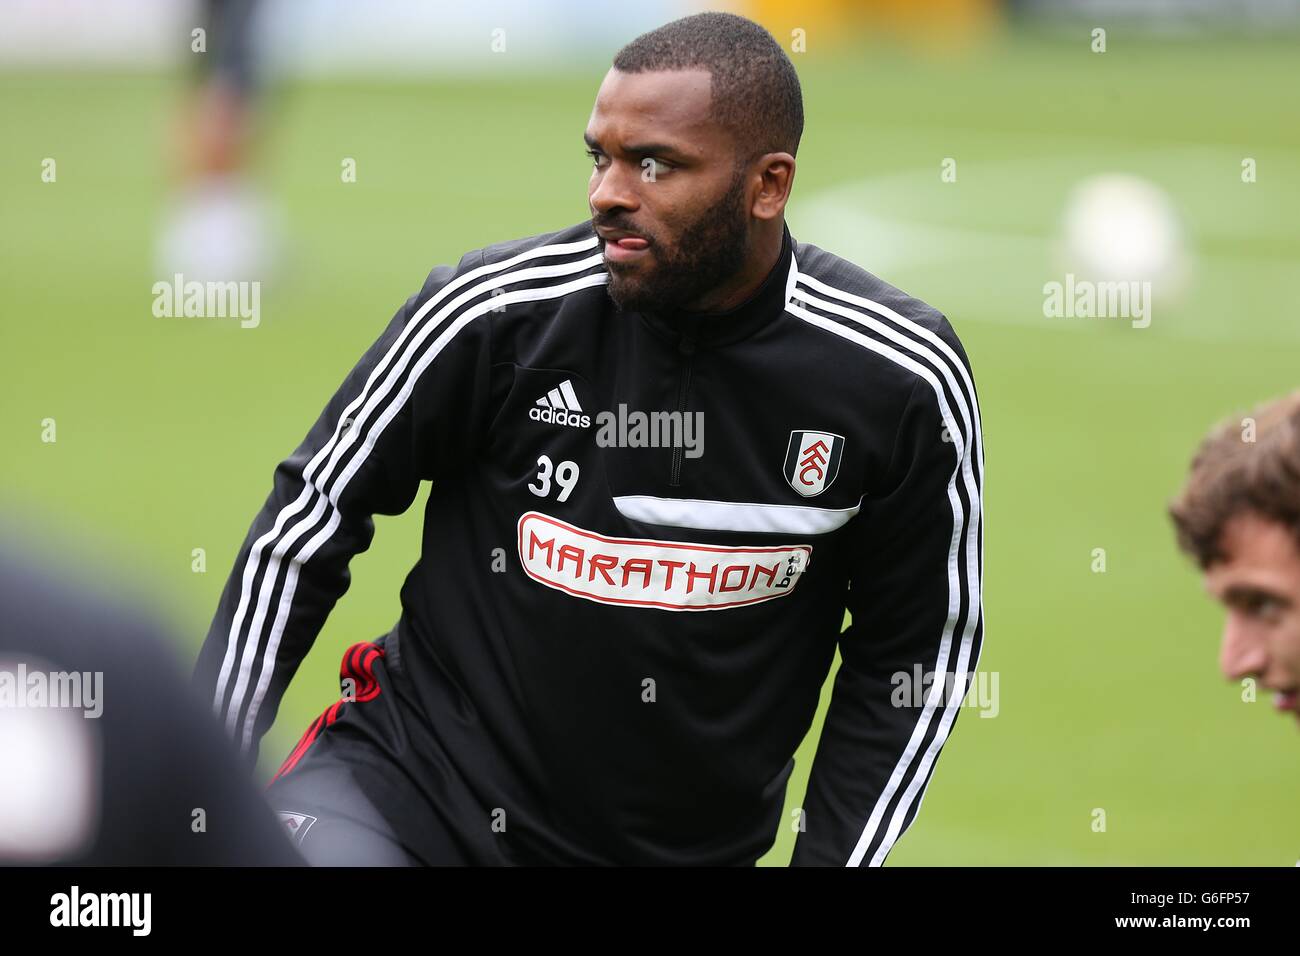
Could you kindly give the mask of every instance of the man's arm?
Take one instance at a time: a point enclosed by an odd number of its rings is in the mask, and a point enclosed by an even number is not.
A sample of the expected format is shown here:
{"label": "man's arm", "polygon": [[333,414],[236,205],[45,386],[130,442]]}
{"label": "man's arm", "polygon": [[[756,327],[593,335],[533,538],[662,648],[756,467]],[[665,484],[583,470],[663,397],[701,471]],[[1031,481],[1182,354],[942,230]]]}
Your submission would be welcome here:
{"label": "man's arm", "polygon": [[349,560],[369,547],[374,529],[372,514],[401,514],[412,504],[421,481],[454,470],[475,449],[489,396],[491,287],[501,282],[500,266],[486,267],[478,251],[465,255],[458,267],[438,266],[417,294],[408,300],[344,380],[298,448],[276,468],[270,495],[253,521],[227,581],[195,669],[194,681],[248,761],[254,764],[260,739],[273,722],[282,694],[333,607],[350,585]]}
{"label": "man's arm", "polygon": [[[973,680],[982,641],[982,446],[974,388],[964,354],[948,328],[944,340],[928,335],[923,350],[907,356],[917,375],[903,411],[888,476],[880,494],[867,497],[853,524],[856,548],[847,604],[853,620],[839,640],[841,663],[812,769],[792,865],[880,865],[915,816],[936,761],[959,710],[964,691],[954,680]],[[917,687],[917,676],[938,675]]]}

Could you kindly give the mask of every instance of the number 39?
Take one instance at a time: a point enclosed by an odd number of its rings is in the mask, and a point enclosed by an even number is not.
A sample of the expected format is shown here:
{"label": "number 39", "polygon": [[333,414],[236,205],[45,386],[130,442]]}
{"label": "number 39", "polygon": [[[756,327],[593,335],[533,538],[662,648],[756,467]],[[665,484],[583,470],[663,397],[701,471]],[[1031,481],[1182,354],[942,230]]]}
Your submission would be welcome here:
{"label": "number 39", "polygon": [[574,462],[569,460],[562,461],[558,466],[554,466],[549,456],[543,454],[538,459],[539,470],[536,483],[531,483],[527,486],[529,491],[542,498],[550,495],[552,474],[556,484],[560,486],[561,490],[556,500],[561,503],[567,500],[576,484],[580,473],[578,465]]}

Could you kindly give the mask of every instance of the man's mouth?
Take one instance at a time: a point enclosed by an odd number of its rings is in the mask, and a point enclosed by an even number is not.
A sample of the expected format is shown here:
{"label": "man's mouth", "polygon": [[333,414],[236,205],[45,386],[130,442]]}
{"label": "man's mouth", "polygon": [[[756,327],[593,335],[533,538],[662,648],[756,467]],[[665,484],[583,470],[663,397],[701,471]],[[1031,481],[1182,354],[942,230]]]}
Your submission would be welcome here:
{"label": "man's mouth", "polygon": [[1286,691],[1280,691],[1275,694],[1274,699],[1275,709],[1281,712],[1297,712],[1297,705],[1300,694],[1296,689]]}
{"label": "man's mouth", "polygon": [[618,262],[628,262],[646,254],[650,243],[645,239],[637,237],[625,237],[613,241],[607,240],[604,245],[605,257],[611,261]]}

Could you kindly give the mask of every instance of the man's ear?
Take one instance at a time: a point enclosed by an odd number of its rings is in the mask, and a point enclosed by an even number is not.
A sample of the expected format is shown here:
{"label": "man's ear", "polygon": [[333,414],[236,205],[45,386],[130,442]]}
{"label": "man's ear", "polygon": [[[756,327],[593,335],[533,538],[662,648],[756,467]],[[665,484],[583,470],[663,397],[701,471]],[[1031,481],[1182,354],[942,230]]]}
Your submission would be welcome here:
{"label": "man's ear", "polygon": [[782,216],[792,188],[796,165],[794,157],[787,152],[766,153],[755,161],[755,168],[760,179],[759,187],[752,204],[751,213],[756,219],[772,220]]}

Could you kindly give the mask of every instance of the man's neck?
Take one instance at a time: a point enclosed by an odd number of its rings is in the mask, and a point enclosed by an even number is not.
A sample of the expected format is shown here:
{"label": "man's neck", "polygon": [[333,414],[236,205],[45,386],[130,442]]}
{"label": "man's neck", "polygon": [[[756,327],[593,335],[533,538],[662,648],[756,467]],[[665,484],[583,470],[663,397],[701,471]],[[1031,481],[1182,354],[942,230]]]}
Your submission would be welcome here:
{"label": "man's neck", "polygon": [[713,290],[704,297],[688,305],[686,311],[700,313],[715,313],[728,311],[743,303],[754,294],[775,266],[780,255],[784,233],[784,222],[775,222],[775,229],[767,229],[756,239],[757,253],[748,257],[748,264],[729,282]]}

